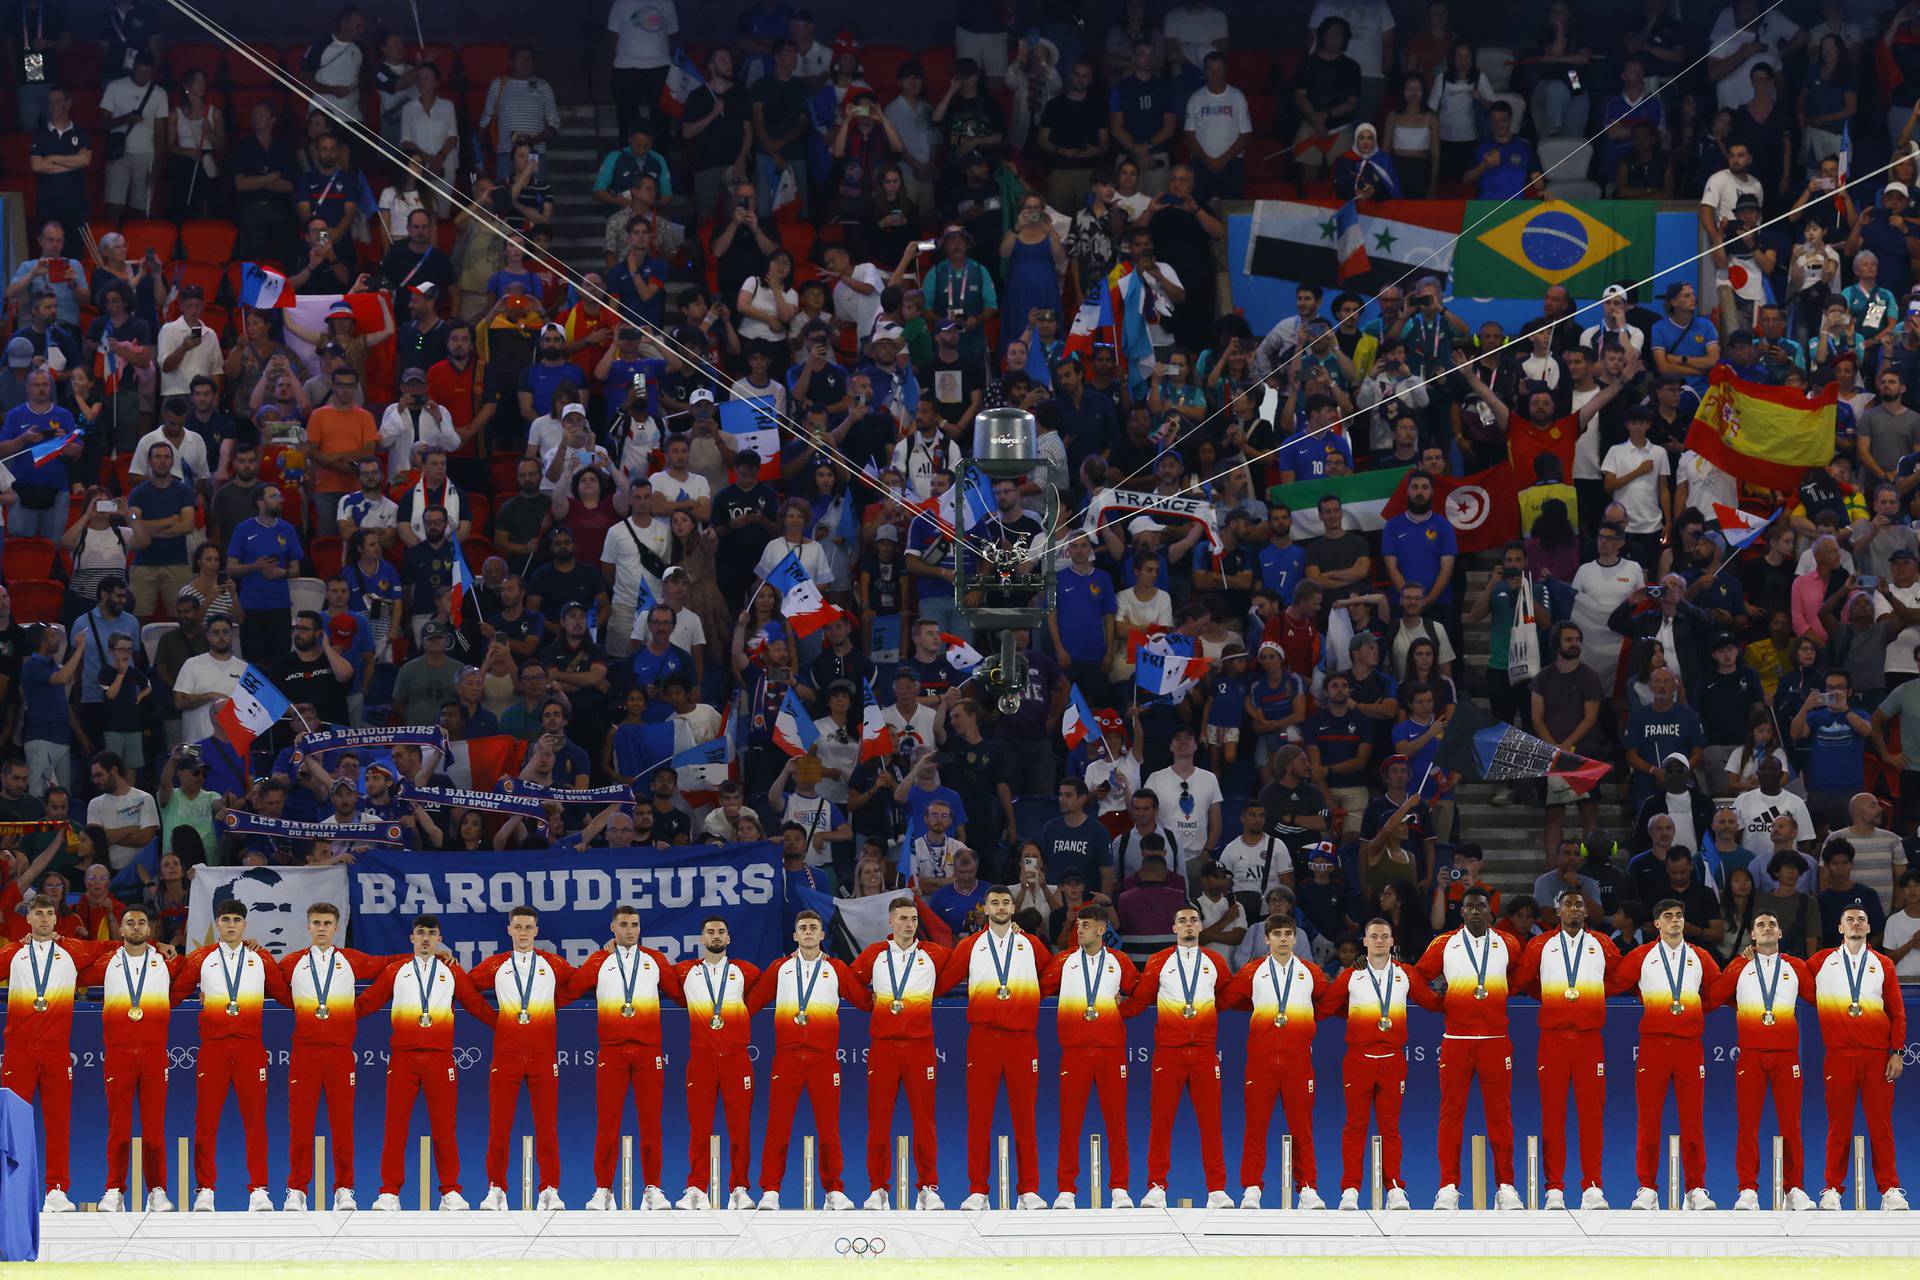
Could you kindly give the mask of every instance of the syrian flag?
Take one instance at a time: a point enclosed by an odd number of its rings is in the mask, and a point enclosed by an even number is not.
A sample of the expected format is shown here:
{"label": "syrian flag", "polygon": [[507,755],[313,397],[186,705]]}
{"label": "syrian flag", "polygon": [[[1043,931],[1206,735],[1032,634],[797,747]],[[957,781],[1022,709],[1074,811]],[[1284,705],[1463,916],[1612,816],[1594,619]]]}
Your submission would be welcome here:
{"label": "syrian flag", "polygon": [[1191,656],[1191,639],[1174,633],[1154,637],[1140,651],[1135,673],[1135,683],[1140,690],[1153,696],[1176,700],[1184,696],[1196,686],[1211,664],[1206,658]]}
{"label": "syrian flag", "polygon": [[1077,684],[1070,686],[1070,702],[1063,715],[1062,734],[1065,744],[1069,750],[1078,747],[1097,731],[1097,725],[1093,714]]}
{"label": "syrian flag", "polygon": [[865,696],[861,723],[860,762],[891,756],[894,750],[893,734],[874,696],[871,677],[865,683]]}
{"label": "syrian flag", "polygon": [[1499,781],[1547,776],[1561,778],[1579,795],[1586,795],[1611,772],[1611,765],[1559,749],[1555,745],[1512,726],[1496,722],[1470,698],[1457,702],[1434,757],[1434,767],[1457,773],[1470,780]]}
{"label": "syrian flag", "polygon": [[255,738],[268,732],[289,709],[289,701],[259,668],[248,664],[237,684],[234,693],[213,715],[215,725],[240,758],[246,757]]}
{"label": "syrian flag", "polygon": [[683,47],[678,51],[668,71],[659,102],[661,110],[672,119],[679,120],[684,116],[687,101],[695,90],[705,86],[706,82]]}
{"label": "syrian flag", "polygon": [[1336,213],[1336,249],[1338,257],[1338,280],[1343,284],[1358,277],[1364,276],[1372,269],[1366,246],[1366,238],[1355,202],[1350,200]]}
{"label": "syrian flag", "polygon": [[261,309],[292,308],[297,300],[292,285],[285,275],[274,269],[250,262],[242,262],[241,267],[240,303],[244,306]]}
{"label": "syrian flag", "polygon": [[760,460],[758,480],[772,482],[780,481],[782,447],[774,399],[765,397],[729,400],[719,406],[719,423],[722,430],[732,437],[736,450],[751,450]]}
{"label": "syrian flag", "polygon": [[1732,508],[1716,502],[1713,507],[1722,535],[1730,554],[1739,551],[1762,536],[1779,516],[1779,511],[1764,517]]}
{"label": "syrian flag", "polygon": [[952,634],[942,632],[940,638],[946,645],[946,659],[959,673],[968,673],[979,667],[985,658],[965,640]]}
{"label": "syrian flag", "polygon": [[491,791],[501,778],[515,776],[524,763],[527,743],[511,734],[497,734],[471,738],[451,743],[445,770],[457,788],[468,790]]}
{"label": "syrian flag", "polygon": [[456,539],[453,546],[455,551],[450,606],[450,617],[455,628],[463,625],[463,604],[468,595],[475,591],[475,581],[461,547]]}
{"label": "syrian flag", "polygon": [[34,467],[42,467],[56,460],[69,445],[79,442],[84,438],[84,428],[78,428],[71,432],[64,433],[54,438],[32,446],[29,452]]}
{"label": "syrian flag", "polygon": [[1364,246],[1365,269],[1356,274],[1346,274],[1342,210],[1331,200],[1326,205],[1289,201],[1258,201],[1255,207],[1244,263],[1246,274],[1290,281],[1323,281],[1335,279],[1353,290],[1376,292],[1415,272],[1444,276],[1450,272],[1464,211],[1461,201],[1390,201],[1393,218],[1354,211],[1354,234]]}
{"label": "syrian flag", "polygon": [[776,716],[773,732],[774,743],[789,756],[798,756],[808,753],[818,740],[819,734],[812,718],[793,689],[789,687]]}
{"label": "syrian flag", "polygon": [[815,633],[844,615],[841,610],[825,601],[815,583],[802,565],[797,554],[790,550],[768,575],[766,580],[782,597],[781,610],[799,636],[804,637]]}

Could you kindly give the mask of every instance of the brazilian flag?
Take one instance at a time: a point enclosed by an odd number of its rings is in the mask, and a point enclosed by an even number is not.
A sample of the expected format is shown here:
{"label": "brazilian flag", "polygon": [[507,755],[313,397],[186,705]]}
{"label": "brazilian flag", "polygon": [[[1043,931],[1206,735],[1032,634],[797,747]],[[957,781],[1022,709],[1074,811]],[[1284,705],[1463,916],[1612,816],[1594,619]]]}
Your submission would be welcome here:
{"label": "brazilian flag", "polygon": [[1457,296],[1488,298],[1538,298],[1547,286],[1563,285],[1577,298],[1594,299],[1606,285],[1621,280],[1641,280],[1654,274],[1655,201],[1598,201],[1574,203],[1550,200],[1534,204],[1470,201],[1466,206],[1463,235],[1455,252],[1453,290]]}

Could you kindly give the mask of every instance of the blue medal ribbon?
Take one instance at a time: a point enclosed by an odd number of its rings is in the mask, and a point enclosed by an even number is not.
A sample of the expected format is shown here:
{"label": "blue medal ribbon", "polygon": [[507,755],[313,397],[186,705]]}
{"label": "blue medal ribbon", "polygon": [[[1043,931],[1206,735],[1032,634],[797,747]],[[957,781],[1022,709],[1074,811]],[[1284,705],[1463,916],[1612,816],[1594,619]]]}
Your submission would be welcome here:
{"label": "blue medal ribbon", "polygon": [[1288,964],[1284,988],[1280,983],[1275,960],[1270,956],[1267,962],[1268,975],[1278,1000],[1278,1010],[1275,1021],[1275,1026],[1283,1026],[1287,1018],[1291,988],[1295,981],[1296,971],[1290,957]]}
{"label": "blue medal ribbon", "polygon": [[37,958],[39,951],[38,942],[29,941],[29,950],[28,954],[31,972],[35,988],[34,1008],[36,1012],[44,1012],[48,1008],[45,996],[52,975],[54,954],[58,949],[58,942],[48,941],[48,956],[44,973],[40,968]]}
{"label": "blue medal ribbon", "polygon": [[989,928],[985,933],[984,938],[997,979],[999,998],[1007,998],[1009,991],[1009,981],[1011,961],[1014,953],[1015,943],[1013,935],[1009,933],[1008,948],[1004,961],[995,943],[993,930]]}
{"label": "blue medal ribbon", "polygon": [[228,1000],[227,1013],[238,1014],[239,980],[245,964],[243,947],[241,950],[241,959],[238,967],[230,969],[227,962],[227,955],[225,946],[218,946],[217,950],[222,971],[228,992]]}
{"label": "blue medal ribbon", "polygon": [[1187,973],[1181,955],[1182,948],[1175,947],[1175,962],[1183,998],[1183,1017],[1193,1018],[1196,1008],[1195,997],[1199,977],[1204,966],[1204,959],[1196,953],[1196,965],[1191,977]]}
{"label": "blue medal ribbon", "polygon": [[[319,970],[313,958],[318,948],[310,948],[308,952],[308,964],[316,993],[319,1010],[324,1010],[328,1007],[331,984],[335,975],[335,966],[333,962],[333,953],[329,952],[325,983],[321,981]],[[327,1016],[322,1012],[321,1017]]]}
{"label": "blue medal ribbon", "polygon": [[813,973],[809,976],[805,975],[805,962],[795,955],[795,974],[798,997],[798,1017],[804,1020],[809,1009],[812,995],[825,963],[824,956],[814,962]]}
{"label": "blue medal ribbon", "polygon": [[1682,988],[1685,966],[1684,951],[1680,968],[1677,973],[1668,958],[1668,948],[1664,942],[1660,942],[1655,945],[1672,994],[1670,1010],[1675,1016],[1683,1011]]}

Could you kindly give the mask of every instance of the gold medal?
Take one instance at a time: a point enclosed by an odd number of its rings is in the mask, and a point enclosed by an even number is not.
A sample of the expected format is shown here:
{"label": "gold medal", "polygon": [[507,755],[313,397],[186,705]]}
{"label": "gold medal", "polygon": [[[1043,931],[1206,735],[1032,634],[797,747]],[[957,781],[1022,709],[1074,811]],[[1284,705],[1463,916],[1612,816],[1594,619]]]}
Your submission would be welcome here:
{"label": "gold medal", "polygon": [[634,1006],[629,1002],[622,1005],[620,1012],[620,1016],[624,1018],[632,1018],[636,1016]]}
{"label": "gold medal", "polygon": [[237,1002],[230,1001],[225,1008],[226,1015],[230,1017],[238,1017],[240,1013],[240,1007]]}
{"label": "gold medal", "polygon": [[889,1011],[894,1014],[900,1014],[903,1010],[903,1002],[898,999],[893,999],[889,1005]]}
{"label": "gold medal", "polygon": [[1762,1024],[1766,1026],[1774,1026],[1776,1021],[1775,1016],[1771,1010],[1769,1010],[1763,1013]]}
{"label": "gold medal", "polygon": [[518,1012],[517,1020],[520,1025],[528,1025],[531,1021],[531,1015],[529,1011],[524,1008]]}
{"label": "gold medal", "polygon": [[48,1003],[44,997],[35,997],[32,1007],[34,1012],[46,1012],[48,1009]]}
{"label": "gold medal", "polygon": [[996,999],[1002,1001],[1010,1000],[1011,996],[1010,990],[1007,986],[1003,985],[998,988],[996,995]]}
{"label": "gold medal", "polygon": [[1099,1015],[1098,1010],[1092,1007],[1088,1007],[1083,1014],[1083,1020],[1090,1022],[1096,1020]]}
{"label": "gold medal", "polygon": [[1859,1001],[1855,1001],[1850,1004],[1848,1011],[1849,1016],[1857,1018],[1863,1016],[1863,1008]]}
{"label": "gold medal", "polygon": [[1377,1029],[1383,1032],[1391,1030],[1392,1021],[1389,1016],[1383,1015],[1377,1021]]}
{"label": "gold medal", "polygon": [[1478,986],[1474,992],[1474,1000],[1485,1000],[1488,996],[1488,990],[1483,986]]}
{"label": "gold medal", "polygon": [[719,1030],[723,1028],[725,1024],[724,1019],[717,1013],[711,1017],[709,1024],[710,1029],[715,1030]]}
{"label": "gold medal", "polygon": [[142,1020],[144,1016],[144,1012],[142,1008],[136,1005],[129,1008],[127,1015],[129,1020],[137,1022]]}
{"label": "gold medal", "polygon": [[1675,999],[1670,1004],[1670,1014],[1678,1016],[1684,1012],[1684,1006],[1681,1000]]}
{"label": "gold medal", "polygon": [[794,1021],[796,1025],[805,1026],[808,1024],[808,1015],[806,1011],[802,1010],[795,1015]]}
{"label": "gold medal", "polygon": [[1564,998],[1569,1001],[1574,1001],[1580,999],[1580,992],[1577,987],[1569,986],[1564,991]]}
{"label": "gold medal", "polygon": [[330,1017],[330,1012],[327,1006],[323,1004],[315,1007],[314,1015],[317,1020],[328,1020]]}
{"label": "gold medal", "polygon": [[1273,1025],[1277,1028],[1283,1028],[1287,1025],[1288,1017],[1287,1013],[1283,1009],[1274,1019]]}
{"label": "gold medal", "polygon": [[1195,1018],[1197,1014],[1196,1006],[1188,1004],[1183,1007],[1181,1016],[1185,1019],[1190,1020]]}
{"label": "gold medal", "polygon": [[433,1019],[430,1013],[424,1012],[418,1018],[418,1026],[425,1029],[433,1027]]}

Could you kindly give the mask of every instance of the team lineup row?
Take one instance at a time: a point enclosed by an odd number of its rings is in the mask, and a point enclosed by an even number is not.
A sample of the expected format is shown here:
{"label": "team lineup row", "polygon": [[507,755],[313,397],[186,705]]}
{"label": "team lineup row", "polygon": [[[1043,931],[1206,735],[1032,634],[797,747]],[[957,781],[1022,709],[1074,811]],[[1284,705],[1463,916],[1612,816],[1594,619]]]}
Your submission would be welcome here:
{"label": "team lineup row", "polygon": [[[245,906],[217,904],[214,943],[182,957],[152,943],[147,913],[131,906],[117,943],[58,939],[51,899],[29,904],[30,937],[0,952],[9,992],[0,1085],[39,1103],[46,1130],[46,1209],[68,1211],[69,1045],[76,992],[101,987],[109,1131],[103,1212],[124,1209],[134,1110],[139,1109],[148,1210],[167,1210],[165,1122],[169,1010],[182,999],[199,998],[193,1208],[213,1209],[218,1126],[230,1091],[242,1117],[252,1210],[269,1210],[263,1005],[270,997],[296,1012],[288,1076],[290,1143],[284,1209],[306,1209],[320,1099],[333,1137],[334,1209],[353,1209],[356,1021],[387,1009],[391,1024],[379,1209],[398,1209],[414,1104],[425,1095],[442,1209],[465,1209],[455,1129],[454,1004],[493,1028],[484,1209],[506,1209],[509,1130],[524,1085],[533,1110],[542,1209],[560,1209],[555,1010],[591,994],[598,1019],[593,1209],[612,1209],[625,1101],[636,1100],[643,1209],[671,1207],[662,1187],[663,999],[688,1010],[689,1173],[679,1208],[707,1208],[717,1104],[729,1133],[729,1209],[776,1209],[799,1099],[811,1105],[826,1209],[848,1209],[839,1133],[840,1005],[870,1011],[866,1208],[889,1208],[890,1119],[902,1090],[911,1116],[917,1209],[939,1209],[932,998],[952,988],[967,995],[968,1210],[988,1208],[992,1112],[1004,1085],[1015,1134],[1018,1208],[1042,1210],[1036,1132],[1040,999],[1054,996],[1061,1053],[1056,1208],[1074,1208],[1087,1097],[1097,1091],[1106,1127],[1111,1205],[1130,1208],[1124,1019],[1155,1011],[1146,1207],[1165,1207],[1173,1124],[1183,1094],[1197,1118],[1210,1208],[1230,1208],[1220,1113],[1219,1010],[1250,1010],[1239,1208],[1261,1208],[1268,1128],[1277,1102],[1290,1132],[1298,1209],[1320,1208],[1312,1127],[1312,1040],[1320,1020],[1344,1020],[1341,1209],[1357,1208],[1369,1127],[1377,1128],[1387,1208],[1410,1208],[1399,1170],[1409,1002],[1443,1014],[1437,1210],[1456,1208],[1469,1086],[1479,1083],[1501,1210],[1522,1208],[1514,1173],[1508,997],[1537,996],[1544,1207],[1565,1208],[1565,1103],[1571,1091],[1580,1120],[1581,1208],[1600,1209],[1606,996],[1636,994],[1643,1003],[1635,1068],[1637,1209],[1655,1209],[1661,1114],[1670,1087],[1677,1099],[1687,1208],[1706,1210],[1703,1024],[1708,1009],[1733,1005],[1738,1029],[1736,1209],[1757,1209],[1759,1119],[1767,1094],[1776,1107],[1788,1208],[1814,1207],[1803,1186],[1798,1002],[1813,1004],[1824,1046],[1827,1149],[1820,1208],[1840,1208],[1854,1108],[1863,1106],[1883,1210],[1907,1209],[1895,1167],[1892,1098],[1903,1063],[1907,1016],[1891,964],[1869,945],[1865,911],[1844,914],[1841,945],[1802,961],[1779,952],[1780,923],[1764,911],[1754,920],[1752,949],[1725,967],[1685,940],[1682,903],[1656,905],[1660,938],[1625,955],[1588,928],[1577,891],[1560,900],[1560,928],[1525,945],[1494,927],[1487,897],[1468,891],[1459,928],[1437,938],[1414,965],[1396,961],[1388,922],[1366,925],[1364,962],[1331,978],[1295,952],[1292,923],[1276,918],[1264,931],[1270,953],[1235,972],[1201,945],[1197,908],[1175,915],[1174,943],[1139,967],[1105,944],[1106,912],[1082,908],[1075,949],[1056,955],[1014,925],[1011,891],[997,886],[986,897],[987,927],[949,949],[920,941],[913,899],[891,904],[890,935],[847,964],[824,953],[825,923],[810,910],[795,917],[795,952],[764,970],[729,957],[726,920],[705,920],[699,956],[676,965],[642,944],[638,910],[615,909],[610,943],[575,967],[537,946],[538,912],[519,906],[508,915],[509,948],[466,972],[452,959],[431,916],[415,920],[411,955],[378,958],[333,945],[340,913],[324,903],[308,910],[309,947],[277,960],[248,940]],[[776,1011],[757,1199],[750,1188],[751,1015]]]}

